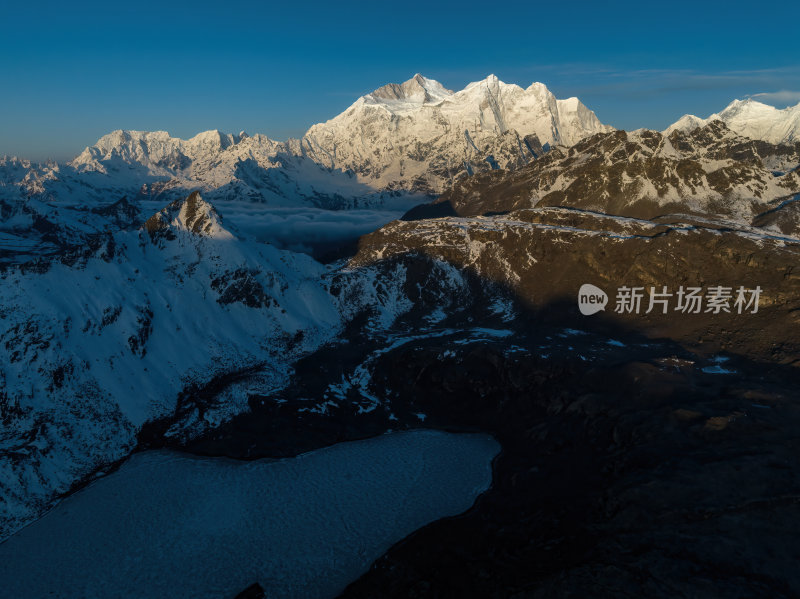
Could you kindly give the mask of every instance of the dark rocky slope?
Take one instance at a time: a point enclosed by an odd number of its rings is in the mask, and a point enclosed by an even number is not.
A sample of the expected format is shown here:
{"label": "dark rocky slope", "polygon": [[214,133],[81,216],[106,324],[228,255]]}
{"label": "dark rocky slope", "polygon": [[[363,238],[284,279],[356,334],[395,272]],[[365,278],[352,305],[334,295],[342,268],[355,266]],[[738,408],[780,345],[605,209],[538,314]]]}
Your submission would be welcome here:
{"label": "dark rocky slope", "polygon": [[[796,368],[755,361],[739,355],[697,356],[670,340],[653,341],[624,326],[613,326],[613,339],[603,330],[577,331],[557,316],[561,307],[543,306],[541,310],[523,310],[506,325],[479,310],[461,313],[463,329],[444,327],[426,331],[416,322],[397,323],[416,332],[407,342],[368,340],[352,329],[346,338],[298,362],[291,387],[272,397],[251,397],[251,410],[187,446],[196,453],[244,458],[291,455],[337,442],[379,434],[386,430],[422,427],[492,433],[502,444],[492,487],[466,515],[433,523],[392,548],[363,578],[349,586],[342,597],[676,597],[793,597],[800,592],[794,561],[800,550],[800,478],[795,459],[800,412],[795,400],[799,374]],[[368,392],[381,400],[377,410],[361,413],[356,402],[342,401],[325,412],[308,411],[308,397],[326,397],[337,381],[353,377],[364,366],[369,372]],[[468,327],[496,329],[508,325],[511,335],[500,338],[475,337]]]}
{"label": "dark rocky slope", "polygon": [[[792,597],[800,594],[800,580],[793,565],[800,550],[800,478],[795,461],[800,414],[796,401],[800,372],[798,242],[754,227],[715,222],[702,217],[622,218],[571,208],[540,208],[482,217],[451,217],[395,222],[361,239],[358,254],[330,281],[332,294],[349,292],[336,284],[364,267],[374,270],[376,286],[386,285],[401,269],[403,295],[414,305],[387,329],[374,329],[368,312],[354,318],[340,338],[296,362],[290,385],[272,395],[250,395],[248,411],[190,441],[163,437],[171,422],[155,423],[140,434],[140,448],[173,444],[200,454],[249,458],[286,456],[395,429],[423,427],[490,432],[503,444],[492,487],[465,515],[433,523],[394,547],[341,595],[345,597],[675,597]],[[649,288],[712,287],[761,287],[758,312],[744,311],[686,313],[673,309],[645,314]],[[582,317],[575,302],[583,283],[593,283],[610,294],[606,312]],[[622,285],[645,288],[640,313],[615,313],[615,293]],[[214,402],[219,389],[185,398],[188,406]],[[455,271],[467,282],[454,287],[447,279]]]}
{"label": "dark rocky slope", "polygon": [[[450,218],[393,223],[363,239],[354,266],[407,254],[443,259],[512,290],[524,308],[512,326],[520,338],[499,343],[467,347],[444,361],[453,345],[407,348],[390,355],[373,380],[396,396],[411,398],[431,415],[427,425],[472,427],[494,433],[503,445],[493,487],[466,516],[433,524],[395,547],[342,596],[349,597],[401,596],[432,597],[675,597],[791,597],[800,594],[800,580],[792,563],[800,552],[800,496],[794,457],[800,414],[796,403],[799,361],[797,243],[745,227],[733,228],[703,219],[629,220],[572,209],[539,209],[481,218]],[[676,289],[683,286],[760,286],[763,292],[758,313],[614,314],[614,290],[621,285]],[[610,293],[609,311],[589,318],[577,314],[577,289],[587,281]]]}
{"label": "dark rocky slope", "polygon": [[[412,222],[396,221],[361,239],[359,252],[350,264],[364,266],[396,255],[415,254],[443,260],[509,289],[526,308],[539,310],[549,305],[549,310],[575,320],[574,326],[603,325],[609,332],[620,326],[635,329],[652,338],[670,338],[695,351],[710,352],[725,350],[779,363],[795,363],[800,357],[800,275],[797,270],[800,244],[747,228],[733,229],[711,222],[686,219],[651,221],[617,218],[573,209],[547,208],[516,211],[506,215],[490,217],[432,219]],[[701,287],[707,297],[714,286],[728,287],[734,296],[739,287],[750,289],[761,288],[758,313],[746,309],[740,314],[731,299],[726,311],[708,312],[706,303],[698,314],[676,311],[679,288]],[[577,293],[583,283],[595,284],[610,296],[606,311],[594,317],[582,317],[577,310]],[[616,313],[615,297],[621,286],[644,288],[640,313]],[[672,294],[666,315],[658,303],[648,315],[650,287]]]}
{"label": "dark rocky slope", "polygon": [[[503,453],[496,463],[493,487],[467,515],[432,524],[393,548],[369,573],[348,588],[342,597],[792,597],[800,594],[800,581],[794,564],[799,551],[800,488],[795,457],[800,416],[793,391],[798,381],[796,370],[737,362],[737,376],[704,373],[696,359],[667,344],[632,346],[585,362],[568,351],[544,359],[535,350],[509,356],[495,346],[470,347],[447,361],[437,357],[452,346],[413,348],[391,355],[377,379],[402,397],[411,397],[430,414],[430,426],[459,426],[491,431],[503,443]],[[588,338],[569,345],[584,352]]]}
{"label": "dark rocky slope", "polygon": [[[671,213],[709,215],[748,222],[763,212],[774,209],[800,192],[800,144],[772,144],[739,136],[732,132],[719,120],[688,133],[675,131],[668,136],[650,130],[624,131],[593,135],[569,148],[556,148],[517,171],[491,171],[460,180],[436,201],[450,204],[459,215],[467,216],[545,206],[569,206],[619,215],[648,218]],[[797,228],[784,229],[784,233],[798,234]]]}
{"label": "dark rocky slope", "polygon": [[[425,255],[434,244],[430,236],[426,246],[372,262],[369,238],[353,264],[370,263],[391,272],[398,260],[410,268],[409,289],[418,288],[420,310],[399,320],[384,338],[371,336],[355,321],[342,339],[297,362],[292,384],[273,397],[251,396],[250,411],[187,445],[196,453],[247,458],[290,455],[329,444],[379,434],[386,430],[419,427],[490,432],[503,444],[492,487],[466,515],[433,523],[392,548],[369,572],[343,592],[342,597],[676,597],[793,597],[800,592],[794,561],[800,553],[800,478],[795,459],[800,413],[795,398],[800,376],[789,350],[792,329],[778,333],[793,304],[772,293],[757,325],[739,324],[755,336],[759,326],[785,345],[774,361],[757,356],[763,345],[734,337],[727,350],[717,355],[724,326],[705,321],[710,339],[695,347],[683,340],[649,337],[648,327],[662,323],[575,315],[575,301],[545,300],[533,303],[520,292],[514,313],[499,314],[491,309],[493,299],[509,293],[506,284],[491,282],[471,267],[472,288],[453,304],[445,321],[429,323],[424,289],[436,290],[435,261]],[[729,254],[686,243],[707,277],[738,264]],[[567,260],[576,246],[548,239],[541,260],[551,251],[564,272],[580,267]],[[364,388],[336,398],[337,382],[363,377],[368,374]],[[795,248],[766,247],[764,254],[753,248],[754,259],[781,260]],[[636,247],[653,241],[644,236],[628,239],[629,255],[659,255]],[[696,234],[738,245],[739,233],[703,231]],[[362,391],[380,400],[376,409],[364,413],[357,408]],[[309,397],[333,400],[325,411],[309,410]],[[467,225],[456,219],[438,225],[440,232]],[[452,248],[454,237],[441,236],[434,247]],[[507,228],[510,247],[538,247],[520,243]],[[594,216],[577,214],[585,229]],[[486,265],[498,261],[499,254],[485,254]],[[570,281],[550,275],[566,291]]]}

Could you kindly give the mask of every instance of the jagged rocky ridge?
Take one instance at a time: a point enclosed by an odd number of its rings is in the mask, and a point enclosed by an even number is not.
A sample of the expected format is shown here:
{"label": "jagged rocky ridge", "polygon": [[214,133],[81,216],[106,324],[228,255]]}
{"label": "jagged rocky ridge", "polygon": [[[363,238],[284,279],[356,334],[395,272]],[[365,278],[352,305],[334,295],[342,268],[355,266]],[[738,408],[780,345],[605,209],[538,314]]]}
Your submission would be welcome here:
{"label": "jagged rocky ridge", "polygon": [[777,144],[745,138],[734,133],[720,120],[688,133],[674,131],[669,136],[650,130],[620,131],[592,136],[567,149],[556,148],[535,162],[514,172],[496,172],[480,174],[459,182],[436,201],[450,206],[455,213],[464,216],[544,206],[569,206],[617,215],[649,218],[672,213],[702,216],[763,225],[778,233],[796,235],[800,232],[792,228],[791,214],[794,200],[800,192],[800,143]]}
{"label": "jagged rocky ridge", "polygon": [[[751,227],[731,228],[730,224],[716,224],[709,220],[667,219],[654,221],[618,217],[569,208],[540,208],[513,211],[502,215],[470,217],[452,217],[407,221],[396,221],[361,239],[358,253],[350,263],[360,267],[397,256],[411,254],[444,261],[512,291],[512,295],[531,310],[548,309],[578,316],[576,305],[578,291],[583,283],[593,283],[611,295],[606,314],[596,319],[608,321],[610,326],[636,330],[654,338],[672,338],[699,352],[736,351],[767,360],[793,363],[799,359],[800,321],[796,318],[800,304],[800,288],[795,270],[800,246],[798,240],[778,237]],[[621,286],[676,290],[692,286],[762,287],[758,314],[738,314],[735,309],[719,314],[676,314],[674,306],[664,313],[660,304],[649,314],[644,314],[648,301],[643,301],[640,313],[614,313],[615,294]]]}

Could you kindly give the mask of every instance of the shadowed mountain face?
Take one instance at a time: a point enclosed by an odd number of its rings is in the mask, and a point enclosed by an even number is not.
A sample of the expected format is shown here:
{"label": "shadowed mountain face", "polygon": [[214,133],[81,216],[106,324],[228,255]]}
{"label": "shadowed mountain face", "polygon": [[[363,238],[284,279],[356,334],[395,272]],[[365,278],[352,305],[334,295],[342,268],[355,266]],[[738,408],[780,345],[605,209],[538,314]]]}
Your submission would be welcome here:
{"label": "shadowed mountain face", "polygon": [[[463,286],[451,287],[439,260],[413,252],[379,259],[369,267],[388,276],[402,264],[414,309],[376,335],[354,322],[338,340],[296,362],[291,384],[271,394],[251,394],[249,411],[179,446],[200,454],[246,458],[292,455],[332,443],[399,429],[424,427],[491,432],[504,447],[495,464],[493,486],[466,515],[429,525],[395,546],[341,596],[345,597],[532,597],[593,596],[795,597],[800,587],[792,557],[798,552],[799,483],[795,435],[800,419],[793,392],[800,379],[796,367],[754,360],[731,351],[709,355],[710,344],[697,354],[670,340],[648,338],[625,322],[576,317],[574,303],[515,301],[508,287],[466,269]],[[141,447],[162,446],[164,438],[155,427],[140,435]],[[499,311],[494,304],[505,297],[512,302]],[[435,316],[435,305],[445,306],[445,313]]]}
{"label": "shadowed mountain face", "polygon": [[[749,174],[732,190],[714,182],[718,200],[761,189],[758,176],[771,161],[797,163],[797,146],[776,146],[730,137],[723,127],[713,124],[689,136],[640,133],[636,144],[623,132],[593,137],[558,157],[558,149],[522,171],[472,177],[435,204],[362,238],[351,268],[397,260],[444,261],[512,295],[519,309],[504,325],[514,334],[494,342],[474,343],[458,339],[428,340],[391,350],[372,368],[371,391],[427,413],[426,425],[493,432],[503,445],[492,488],[467,515],[428,526],[393,548],[341,596],[349,598],[375,597],[390,587],[397,596],[443,597],[460,596],[493,597],[794,597],[800,593],[800,579],[788,556],[796,555],[800,497],[793,457],[800,417],[795,401],[800,359],[800,284],[796,272],[800,242],[781,236],[790,232],[795,205],[789,201],[745,224],[753,216],[743,209],[739,221],[718,222],[699,186],[692,198],[702,216],[657,217],[663,206],[607,193],[630,167],[644,180],[691,161],[705,169],[697,181],[716,182],[738,169]],[[552,184],[560,176],[571,176],[574,185],[596,185],[594,200],[614,198],[621,203],[588,205],[654,217],[647,220],[563,207],[520,208],[531,188]],[[709,307],[713,288],[760,290],[759,310]],[[577,309],[579,289],[587,282],[608,293],[606,311],[584,317]],[[680,290],[700,288],[706,302],[699,310],[680,309]],[[641,307],[617,310],[622,289],[641,289]],[[685,157],[665,160],[652,156],[668,143]],[[586,205],[566,187],[555,203]],[[429,213],[439,205],[466,216]]]}
{"label": "shadowed mountain face", "polygon": [[800,143],[778,145],[742,137],[732,133],[720,120],[688,133],[676,131],[667,136],[654,131],[616,132],[592,136],[569,148],[556,148],[531,164],[513,173],[499,171],[481,174],[461,181],[439,198],[438,202],[449,202],[459,215],[468,216],[542,206],[569,206],[619,215],[646,218],[672,213],[704,215],[748,223],[759,214],[774,208],[800,193]]}
{"label": "shadowed mountain face", "polygon": [[557,598],[562,597],[795,597],[800,591],[800,581],[793,563],[800,515],[796,431],[800,421],[793,388],[799,380],[795,369],[737,362],[735,374],[712,374],[715,369],[665,343],[638,343],[619,327],[613,332],[627,347],[597,352],[606,342],[592,334],[569,335],[550,326],[545,311],[542,318],[526,324],[544,337],[529,346],[517,336],[506,341],[523,348],[509,355],[506,344],[457,346],[447,342],[406,348],[389,353],[373,384],[399,397],[414,397],[415,409],[425,411],[427,425],[489,430],[500,440],[504,450],[496,462],[493,487],[467,515],[428,526],[394,547],[341,596],[349,599],[384,596]]}

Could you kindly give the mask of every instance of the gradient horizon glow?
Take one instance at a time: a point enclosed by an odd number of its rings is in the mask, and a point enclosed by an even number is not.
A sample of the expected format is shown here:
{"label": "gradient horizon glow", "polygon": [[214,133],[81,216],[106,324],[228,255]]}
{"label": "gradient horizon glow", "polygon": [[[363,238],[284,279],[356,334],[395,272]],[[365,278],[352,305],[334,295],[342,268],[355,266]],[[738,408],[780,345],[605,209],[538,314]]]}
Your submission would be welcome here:
{"label": "gradient horizon glow", "polygon": [[1,45],[3,84],[0,96],[0,153],[33,159],[67,160],[113,129],[164,130],[183,139],[208,129],[262,133],[279,140],[302,135],[310,125],[332,118],[364,94],[384,84],[405,81],[418,72],[455,90],[493,73],[503,81],[524,86],[540,80],[559,98],[578,96],[603,122],[625,130],[646,127],[661,130],[687,112],[704,117],[725,107],[733,99],[751,96],[780,108],[800,102],[800,52],[786,24],[800,22],[800,7],[792,3],[761,12],[729,2],[674,2],[667,5],[626,2],[502,3],[461,2],[450,6],[414,0],[402,3],[302,2],[273,4],[237,1],[212,4],[144,1],[134,4],[80,3],[31,3],[4,6]]}

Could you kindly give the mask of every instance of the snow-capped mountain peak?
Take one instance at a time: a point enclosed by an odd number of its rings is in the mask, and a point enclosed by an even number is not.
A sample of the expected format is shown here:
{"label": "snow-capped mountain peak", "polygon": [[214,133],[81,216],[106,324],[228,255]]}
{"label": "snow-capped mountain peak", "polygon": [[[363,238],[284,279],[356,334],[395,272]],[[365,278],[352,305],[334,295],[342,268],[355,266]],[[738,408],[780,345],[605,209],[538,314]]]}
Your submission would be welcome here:
{"label": "snow-capped mountain peak", "polygon": [[489,89],[496,90],[500,87],[505,87],[510,84],[501,81],[495,74],[490,74],[484,79],[467,84],[462,92],[466,92],[474,89],[483,87]]}
{"label": "snow-capped mountain peak", "polygon": [[[103,170],[101,163],[115,159],[132,164],[136,163],[144,166],[177,169],[185,168],[190,162],[206,158],[210,155],[215,155],[250,138],[244,131],[238,135],[224,133],[218,130],[204,131],[187,140],[173,137],[166,131],[151,132],[128,130],[116,130],[102,137],[92,146],[88,147],[68,164],[79,170]],[[257,136],[268,142],[268,137]]]}
{"label": "snow-capped mountain peak", "polygon": [[794,106],[781,109],[760,102],[752,98],[747,98],[742,100],[736,99],[720,112],[711,115],[705,119],[689,114],[685,115],[665,130],[666,135],[676,130],[688,132],[703,126],[715,120],[719,120],[725,123],[731,130],[740,135],[773,143],[789,143],[800,140],[800,103]]}
{"label": "snow-capped mountain peak", "polygon": [[228,240],[235,239],[235,236],[222,225],[222,218],[211,204],[203,200],[199,192],[195,191],[186,198],[174,201],[148,219],[144,225],[144,229],[155,236],[164,234],[168,235],[175,231],[182,231],[219,240]]}
{"label": "snow-capped mountain peak", "polygon": [[199,146],[204,146],[219,149],[224,149],[235,143],[238,143],[239,137],[231,134],[226,134],[218,130],[209,130],[198,134],[188,140],[188,143]]}
{"label": "snow-capped mountain peak", "polygon": [[412,78],[401,84],[388,84],[381,87],[363,97],[364,104],[378,104],[390,109],[396,110],[405,108],[412,109],[420,105],[437,103],[452,96],[453,92],[447,89],[439,82],[416,73]]}
{"label": "snow-capped mountain peak", "polygon": [[774,119],[779,110],[773,106],[762,103],[757,101],[752,98],[746,98],[744,99],[734,99],[722,112],[717,114],[718,117],[724,117],[731,118],[738,115],[749,114],[756,116],[768,116]]}
{"label": "snow-capped mountain peak", "polygon": [[96,171],[107,172],[106,163],[110,161],[146,166],[162,164],[169,156],[174,156],[180,153],[185,141],[171,137],[167,131],[158,131],[152,132],[128,130],[116,130],[103,136],[92,146],[86,148],[68,164],[80,172]]}
{"label": "snow-capped mountain peak", "polygon": [[497,168],[512,169],[527,163],[538,155],[530,148],[541,148],[541,144],[572,144],[590,135],[611,130],[575,98],[560,103],[544,84],[534,83],[526,89],[514,84],[506,84],[493,74],[454,93],[434,80],[417,75],[402,84],[390,84],[362,97],[337,117],[310,128],[302,141],[310,156],[332,168],[355,173],[359,181],[372,187],[393,189],[400,188],[422,191],[429,194],[439,193],[457,178],[478,171]]}
{"label": "snow-capped mountain peak", "polygon": [[693,131],[695,129],[702,127],[705,123],[705,119],[691,114],[686,114],[662,132],[666,135],[670,135],[674,131],[680,131],[686,133]]}

